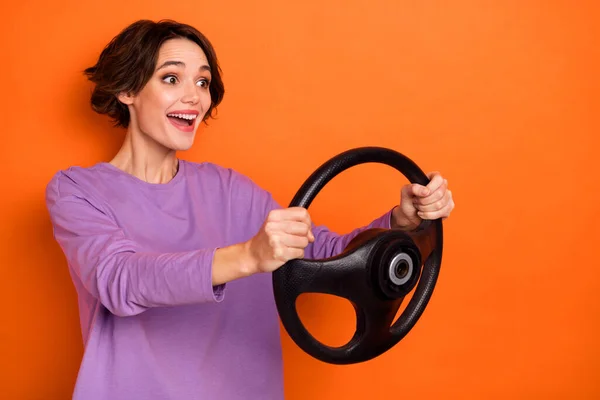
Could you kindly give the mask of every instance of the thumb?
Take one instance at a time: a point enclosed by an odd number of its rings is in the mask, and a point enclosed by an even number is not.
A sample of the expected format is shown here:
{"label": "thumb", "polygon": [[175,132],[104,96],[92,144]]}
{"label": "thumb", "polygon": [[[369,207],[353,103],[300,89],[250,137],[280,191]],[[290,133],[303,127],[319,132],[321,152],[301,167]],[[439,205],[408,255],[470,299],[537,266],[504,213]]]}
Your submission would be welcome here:
{"label": "thumb", "polygon": [[408,194],[412,196],[423,197],[429,195],[430,190],[426,187],[422,185],[418,184],[409,184],[407,189],[408,191],[407,195]]}

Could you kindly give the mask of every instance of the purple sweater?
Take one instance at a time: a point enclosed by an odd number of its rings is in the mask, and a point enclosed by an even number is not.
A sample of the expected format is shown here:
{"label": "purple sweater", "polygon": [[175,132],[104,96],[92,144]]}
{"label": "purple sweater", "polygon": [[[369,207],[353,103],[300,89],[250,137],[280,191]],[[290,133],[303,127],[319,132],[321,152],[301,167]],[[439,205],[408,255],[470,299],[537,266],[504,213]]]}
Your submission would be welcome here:
{"label": "purple sweater", "polygon": [[[57,173],[47,185],[46,199],[56,239],[64,252],[78,296],[82,334],[85,347],[73,396],[74,400],[107,400],[282,399],[284,395],[279,321],[272,290],[271,274],[259,274],[215,287],[211,283],[212,260],[215,249],[249,240],[258,232],[270,210],[280,207],[267,192],[240,173],[211,163],[195,163],[181,160],[178,174],[167,184],[149,184],[106,163],[99,163],[89,168],[73,167]],[[367,226],[339,236],[322,226],[314,227],[315,241],[306,250],[305,257],[311,259],[328,257],[339,253],[356,234],[369,227],[390,227],[390,210]]]}

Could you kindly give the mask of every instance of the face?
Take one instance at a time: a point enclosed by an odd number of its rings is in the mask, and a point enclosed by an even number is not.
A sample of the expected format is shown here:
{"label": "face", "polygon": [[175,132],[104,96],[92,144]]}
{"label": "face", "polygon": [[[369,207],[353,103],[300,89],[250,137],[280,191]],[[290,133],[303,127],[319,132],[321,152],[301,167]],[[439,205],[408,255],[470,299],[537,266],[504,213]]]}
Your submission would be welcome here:
{"label": "face", "polygon": [[139,135],[169,150],[181,151],[189,149],[192,145],[198,127],[211,104],[211,98],[209,88],[211,77],[210,70],[206,55],[198,45],[190,40],[177,38],[165,41],[160,49],[154,74],[144,87],[137,95],[131,96],[124,94],[120,95],[119,99],[128,106],[131,118],[129,129],[133,135]]}

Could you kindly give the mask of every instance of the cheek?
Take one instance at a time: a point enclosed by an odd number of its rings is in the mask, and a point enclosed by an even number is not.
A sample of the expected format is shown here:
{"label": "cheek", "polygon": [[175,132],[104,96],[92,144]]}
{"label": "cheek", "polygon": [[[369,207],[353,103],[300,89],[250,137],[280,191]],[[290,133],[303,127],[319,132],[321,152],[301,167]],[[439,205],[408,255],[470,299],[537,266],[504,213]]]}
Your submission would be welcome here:
{"label": "cheek", "polygon": [[165,118],[167,112],[177,100],[177,95],[174,90],[172,91],[164,90],[160,90],[160,88],[151,88],[145,93],[140,109],[141,109],[140,122],[147,121],[152,124],[156,123],[156,122]]}
{"label": "cheek", "polygon": [[207,89],[206,91],[202,93],[201,98],[202,108],[205,113],[211,105],[211,95],[209,91]]}
{"label": "cheek", "polygon": [[176,90],[164,90],[160,91],[155,91],[153,98],[153,109],[154,113],[160,113],[162,117],[177,101],[178,97],[178,93],[176,93]]}

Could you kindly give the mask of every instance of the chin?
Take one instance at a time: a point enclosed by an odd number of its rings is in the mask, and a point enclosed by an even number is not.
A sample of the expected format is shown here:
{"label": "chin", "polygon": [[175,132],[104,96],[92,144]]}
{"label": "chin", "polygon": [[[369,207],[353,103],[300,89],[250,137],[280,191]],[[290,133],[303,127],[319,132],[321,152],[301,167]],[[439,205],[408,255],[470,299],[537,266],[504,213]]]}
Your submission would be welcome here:
{"label": "chin", "polygon": [[166,147],[176,151],[185,151],[190,149],[193,145],[195,139],[196,131],[186,133],[178,132],[174,135],[171,133],[168,135],[167,140],[163,143],[167,145]]}
{"label": "chin", "polygon": [[171,147],[172,150],[179,151],[186,151],[190,149],[193,145],[193,141],[187,142],[188,141],[184,142],[174,143]]}

